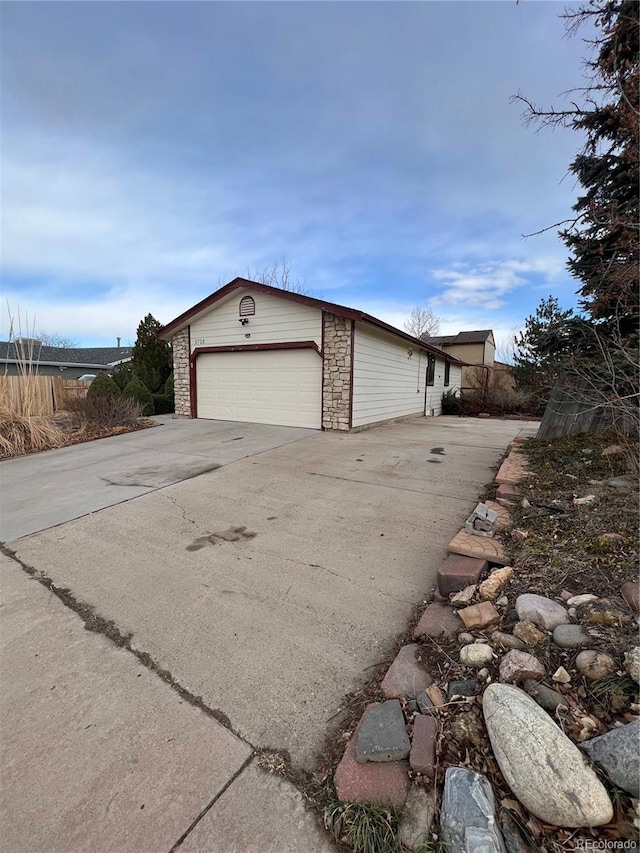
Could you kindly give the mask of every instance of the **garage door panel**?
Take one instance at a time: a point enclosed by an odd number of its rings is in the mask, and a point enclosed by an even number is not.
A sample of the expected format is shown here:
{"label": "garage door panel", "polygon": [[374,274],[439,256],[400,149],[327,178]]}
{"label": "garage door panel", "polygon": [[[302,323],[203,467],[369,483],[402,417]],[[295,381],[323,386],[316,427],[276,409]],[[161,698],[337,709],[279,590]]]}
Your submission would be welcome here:
{"label": "garage door panel", "polygon": [[200,354],[196,364],[197,388],[197,413],[200,418],[220,419],[319,428],[321,424],[321,359],[315,350],[299,349]]}

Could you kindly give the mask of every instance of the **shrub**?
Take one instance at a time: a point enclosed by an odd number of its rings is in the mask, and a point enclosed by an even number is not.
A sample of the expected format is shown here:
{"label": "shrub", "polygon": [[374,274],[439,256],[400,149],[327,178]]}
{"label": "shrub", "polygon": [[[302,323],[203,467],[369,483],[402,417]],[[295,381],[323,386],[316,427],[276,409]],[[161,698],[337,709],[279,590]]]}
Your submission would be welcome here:
{"label": "shrub", "polygon": [[174,411],[174,407],[173,396],[169,397],[165,394],[153,394],[154,411],[157,415],[173,413]]}
{"label": "shrub", "polygon": [[111,396],[116,397],[120,394],[120,390],[112,378],[106,373],[99,373],[93,381],[92,381],[87,393],[87,396],[92,397]]}
{"label": "shrub", "polygon": [[124,389],[123,395],[134,399],[141,405],[142,411],[142,415],[148,416],[154,414],[154,402],[152,393],[144,386],[140,379],[134,376]]}
{"label": "shrub", "polygon": [[120,390],[123,391],[126,386],[131,380],[133,377],[132,361],[124,362],[116,366],[112,372],[112,378]]}
{"label": "shrub", "polygon": [[442,415],[458,415],[461,413],[462,403],[461,395],[455,390],[451,389],[444,392],[442,396]]}
{"label": "shrub", "polygon": [[129,426],[135,423],[142,414],[142,405],[131,396],[95,395],[68,401],[67,410],[73,424],[77,429],[91,425],[112,428],[118,426]]}
{"label": "shrub", "polygon": [[17,456],[61,446],[64,442],[64,438],[61,428],[53,421],[46,417],[20,412],[10,406],[0,403],[0,458]]}
{"label": "shrub", "polygon": [[172,372],[166,382],[164,388],[164,392],[165,396],[170,397],[173,401],[174,395],[174,376]]}

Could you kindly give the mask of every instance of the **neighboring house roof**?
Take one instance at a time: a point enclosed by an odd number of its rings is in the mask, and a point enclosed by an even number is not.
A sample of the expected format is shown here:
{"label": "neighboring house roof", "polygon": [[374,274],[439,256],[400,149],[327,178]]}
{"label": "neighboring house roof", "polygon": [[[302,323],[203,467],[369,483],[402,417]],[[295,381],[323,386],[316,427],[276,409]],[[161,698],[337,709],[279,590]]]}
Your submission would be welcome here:
{"label": "neighboring house roof", "polygon": [[472,344],[483,343],[493,336],[493,332],[490,328],[489,330],[482,330],[464,331],[460,332],[456,335],[440,336],[429,337],[428,342],[437,346],[443,346],[463,344]]}
{"label": "neighboring house roof", "polygon": [[16,363],[25,361],[45,365],[56,365],[62,367],[70,367],[97,368],[112,367],[124,361],[130,360],[132,355],[132,347],[67,348],[44,346],[39,341],[10,342],[0,341],[0,363]]}
{"label": "neighboring house roof", "polygon": [[236,278],[183,313],[158,331],[158,337],[168,339],[198,316],[235,291],[242,288],[249,288],[332,313],[345,318],[367,323],[406,340],[414,346],[442,357],[451,362],[465,364],[462,360],[440,350],[435,346],[414,337],[364,312],[334,303],[241,278]]}

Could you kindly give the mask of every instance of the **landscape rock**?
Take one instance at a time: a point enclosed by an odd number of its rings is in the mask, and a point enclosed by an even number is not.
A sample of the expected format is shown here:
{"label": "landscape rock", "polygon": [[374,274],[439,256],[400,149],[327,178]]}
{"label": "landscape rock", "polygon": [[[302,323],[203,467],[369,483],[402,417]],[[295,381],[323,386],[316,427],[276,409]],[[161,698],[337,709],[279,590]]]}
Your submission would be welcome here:
{"label": "landscape rock", "polygon": [[559,705],[563,705],[569,707],[567,701],[563,695],[541,683],[529,679],[524,681],[524,687],[526,691],[536,702],[539,705],[547,711],[554,712]]}
{"label": "landscape rock", "polygon": [[497,513],[489,508],[483,503],[478,503],[474,510],[465,522],[465,530],[475,535],[486,537],[493,537],[495,532],[497,517]]}
{"label": "landscape rock", "polygon": [[463,665],[473,667],[479,668],[484,666],[491,662],[493,658],[493,650],[488,644],[480,643],[474,643],[463,646],[460,650],[460,660]]}
{"label": "landscape rock", "polygon": [[546,638],[546,634],[542,632],[531,621],[525,620],[517,622],[513,629],[514,636],[521,640],[528,646],[533,646],[540,645]]}
{"label": "landscape rock", "polygon": [[525,841],[515,821],[506,808],[501,813],[501,827],[504,841],[508,853],[531,853],[531,848]]}
{"label": "landscape rock", "polygon": [[484,735],[483,728],[478,715],[473,712],[466,712],[457,714],[449,719],[449,728],[447,734],[447,739],[453,739],[460,745],[466,747],[470,745],[480,748]]}
{"label": "landscape rock", "polygon": [[356,743],[355,754],[356,759],[359,763],[372,762],[388,762],[397,761],[407,758],[410,752],[410,743],[405,726],[405,720],[400,703],[396,698],[369,707],[365,713]]}
{"label": "landscape rock", "polygon": [[447,851],[453,853],[507,853],[496,818],[493,791],[489,782],[483,775],[461,767],[449,767],[446,771],[440,818],[440,837]]}
{"label": "landscape rock", "polygon": [[598,766],[602,768],[613,783],[627,792],[636,799],[640,798],[640,721],[635,721],[621,727],[613,729],[605,734],[584,742],[579,745]]}
{"label": "landscape rock", "polygon": [[457,637],[458,641],[461,645],[467,645],[474,642],[475,638],[471,633],[465,632],[460,632]]}
{"label": "landscape rock", "polygon": [[434,774],[437,732],[437,725],[435,719],[431,716],[421,716],[415,717],[409,760],[410,765],[413,771],[432,778]]}
{"label": "landscape rock", "polygon": [[585,650],[578,654],[575,661],[576,667],[580,673],[590,680],[595,680],[615,672],[615,662],[611,656],[603,652],[595,650]]}
{"label": "landscape rock", "polygon": [[432,683],[432,679],[421,664],[416,660],[417,644],[411,644],[401,648],[386,674],[381,684],[381,688],[387,698],[406,698],[413,699]]}
{"label": "landscape rock", "polygon": [[589,635],[581,625],[568,624],[564,624],[556,627],[553,632],[553,641],[558,647],[566,649],[580,647],[590,640]]}
{"label": "landscape rock", "polygon": [[348,744],[342,759],[335,771],[333,782],[339,799],[343,802],[370,802],[390,805],[401,811],[406,803],[410,783],[408,774],[409,766],[407,761],[362,764],[356,761],[355,750],[360,730],[367,713],[374,705],[369,705]]}
{"label": "landscape rock", "polygon": [[608,446],[601,451],[601,455],[604,456],[621,455],[625,453],[624,449],[621,445],[617,444],[613,444]]}
{"label": "landscape rock", "polygon": [[620,625],[624,620],[624,615],[621,611],[614,607],[608,599],[600,598],[595,600],[584,603],[578,606],[576,611],[577,617],[584,624],[609,626]]}
{"label": "landscape rock", "polygon": [[567,684],[571,682],[571,676],[564,667],[560,666],[553,675],[552,678],[555,681],[559,683]]}
{"label": "landscape rock", "polygon": [[523,651],[513,650],[507,653],[500,662],[499,669],[500,681],[504,683],[520,683],[528,679],[536,680],[540,680],[544,678],[546,674],[545,668],[539,660],[534,656]]}
{"label": "landscape rock", "polygon": [[503,608],[507,608],[509,604],[508,596],[504,595],[499,598],[498,598],[496,602],[496,606]]}
{"label": "landscape rock", "polygon": [[482,602],[482,603],[470,606],[458,611],[458,615],[462,620],[466,628],[473,629],[481,629],[497,623],[500,619],[499,613],[491,602]]}
{"label": "landscape rock", "polygon": [[514,572],[513,567],[506,566],[492,571],[487,579],[481,583],[478,590],[480,597],[484,600],[496,600],[513,576]]}
{"label": "landscape rock", "polygon": [[552,631],[558,625],[570,622],[566,609],[557,602],[543,596],[528,593],[519,596],[516,600],[515,607],[520,620],[532,622],[548,631]]}
{"label": "landscape rock", "polygon": [[438,637],[442,636],[447,637],[451,636],[463,626],[456,613],[452,608],[437,602],[433,602],[427,606],[418,623],[413,633],[413,638],[418,639],[423,636]]}
{"label": "landscape rock", "polygon": [[522,650],[525,648],[525,643],[521,640],[515,637],[510,634],[495,630],[491,635],[491,639],[494,644],[503,646],[504,648]]}
{"label": "landscape rock", "polygon": [[459,608],[468,606],[473,599],[477,588],[476,585],[471,585],[458,592],[451,595],[450,600],[452,605]]}
{"label": "landscape rock", "polygon": [[438,571],[438,586],[442,595],[446,597],[469,586],[475,586],[483,572],[488,568],[488,562],[484,559],[477,558],[455,554],[450,554],[443,562]]}
{"label": "landscape rock", "polygon": [[436,797],[433,789],[421,786],[413,785],[410,790],[399,825],[399,831],[400,839],[405,848],[415,853],[419,851],[429,837],[436,813]]}
{"label": "landscape rock", "polygon": [[416,700],[419,712],[425,714],[432,713],[435,707],[434,703],[426,693],[422,692],[423,693],[419,694]]}
{"label": "landscape rock", "polygon": [[623,478],[614,478],[606,481],[606,486],[617,489],[629,489],[633,487],[633,485],[630,481]]}
{"label": "landscape rock", "polygon": [[599,599],[597,595],[586,593],[572,596],[568,598],[566,602],[568,606],[577,607],[585,603]]}
{"label": "landscape rock", "polygon": [[634,611],[639,612],[640,610],[640,583],[637,581],[628,581],[621,587],[621,592],[624,599]]}
{"label": "landscape rock", "polygon": [[450,702],[456,697],[474,697],[480,693],[482,688],[480,682],[476,679],[462,679],[458,680],[453,680],[448,683],[447,690],[447,697]]}
{"label": "landscape rock", "polygon": [[635,680],[636,682],[640,684],[640,646],[636,646],[624,653],[624,667],[629,676]]}
{"label": "landscape rock", "polygon": [[604,787],[593,770],[587,766],[579,750],[536,702],[519,688],[503,684],[492,684],[486,688],[483,698],[483,710],[485,722],[496,760],[506,781],[516,798],[536,817],[549,824],[562,827],[600,826],[609,822],[613,816],[613,807]]}
{"label": "landscape rock", "polygon": [[581,497],[573,497],[573,505],[579,506],[592,503],[596,500],[596,496],[593,494],[589,494]]}
{"label": "landscape rock", "polygon": [[436,708],[446,705],[447,700],[444,694],[440,688],[435,685],[431,685],[433,686],[428,687],[425,692],[428,697]]}

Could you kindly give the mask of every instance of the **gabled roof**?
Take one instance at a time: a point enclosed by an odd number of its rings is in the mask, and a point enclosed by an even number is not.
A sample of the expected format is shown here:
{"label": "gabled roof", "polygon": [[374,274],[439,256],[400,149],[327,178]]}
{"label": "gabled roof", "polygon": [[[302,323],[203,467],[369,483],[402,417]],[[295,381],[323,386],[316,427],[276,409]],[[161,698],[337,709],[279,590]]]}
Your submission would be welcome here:
{"label": "gabled roof", "polygon": [[15,362],[24,361],[46,365],[75,366],[86,368],[112,366],[120,362],[130,360],[132,353],[132,347],[126,347],[69,348],[46,346],[37,341],[14,342],[0,341],[0,362]]}
{"label": "gabled roof", "polygon": [[287,300],[293,301],[349,319],[370,324],[409,342],[414,346],[443,357],[448,361],[464,364],[464,362],[428,343],[414,337],[364,312],[344,306],[238,277],[233,280],[180,315],[157,332],[158,338],[169,339],[198,316],[235,291],[242,288],[249,288]]}
{"label": "gabled roof", "polygon": [[456,335],[440,336],[433,336],[428,339],[429,343],[439,346],[445,346],[457,344],[470,344],[483,343],[489,339],[493,334],[492,329],[484,330],[464,331],[460,332]]}

